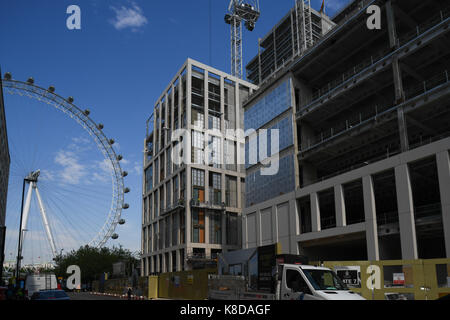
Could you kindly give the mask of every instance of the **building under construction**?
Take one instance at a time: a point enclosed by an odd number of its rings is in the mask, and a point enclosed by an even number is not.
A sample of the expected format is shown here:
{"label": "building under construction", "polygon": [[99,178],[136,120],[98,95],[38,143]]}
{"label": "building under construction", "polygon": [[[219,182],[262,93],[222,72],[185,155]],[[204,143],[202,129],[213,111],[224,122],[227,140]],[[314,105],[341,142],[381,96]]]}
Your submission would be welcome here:
{"label": "building under construction", "polygon": [[246,67],[248,80],[256,84],[260,84],[266,79],[282,68],[293,59],[299,56],[309,48],[324,35],[336,24],[322,11],[317,11],[310,7],[310,0],[297,0],[296,4],[276,26],[264,37],[258,41],[258,55],[251,60]]}
{"label": "building under construction", "polygon": [[[437,258],[450,258],[450,102],[449,70],[450,66],[450,9],[448,1],[415,0],[404,1],[384,0],[354,0],[330,20],[313,10],[302,14],[296,5],[259,43],[260,52],[247,66],[248,78],[261,86],[245,103],[245,129],[280,129],[279,173],[273,176],[261,175],[263,164],[246,165],[246,206],[243,216],[243,246],[247,248],[279,242],[285,252],[308,255],[313,260],[379,260]],[[299,49],[302,39],[296,26],[300,14],[311,16],[315,43]],[[369,29],[367,8],[373,4],[381,8],[381,29]],[[281,170],[290,170],[286,181]]]}
{"label": "building under construction", "polygon": [[[167,87],[155,104],[153,113],[147,122],[147,135],[145,141],[142,226],[142,275],[207,268],[215,265],[217,255],[223,251],[241,249],[241,213],[244,205],[243,200],[245,172],[243,161],[239,160],[243,155],[244,141],[235,129],[242,129],[244,120],[242,103],[257,87],[245,81],[190,59],[188,59]],[[179,155],[181,161],[176,160]]]}
{"label": "building under construction", "polygon": [[[6,215],[6,210],[7,196],[9,175],[10,161],[7,132],[6,121],[4,106],[3,91],[1,78],[1,72],[0,74],[0,266],[2,266],[4,261],[4,251],[6,231],[5,221]],[[1,272],[0,274],[0,280],[1,278]],[[0,287],[2,284],[0,281]]]}

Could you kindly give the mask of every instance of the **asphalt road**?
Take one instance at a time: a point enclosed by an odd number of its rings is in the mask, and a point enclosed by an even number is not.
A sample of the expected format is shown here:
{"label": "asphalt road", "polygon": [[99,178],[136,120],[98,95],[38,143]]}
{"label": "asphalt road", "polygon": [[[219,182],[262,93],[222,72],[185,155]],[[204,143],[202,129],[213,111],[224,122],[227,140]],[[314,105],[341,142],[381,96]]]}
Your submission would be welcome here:
{"label": "asphalt road", "polygon": [[115,301],[123,300],[125,300],[117,297],[108,296],[104,296],[94,295],[89,293],[83,292],[79,293],[69,292],[66,294],[68,294],[71,300],[117,300]]}

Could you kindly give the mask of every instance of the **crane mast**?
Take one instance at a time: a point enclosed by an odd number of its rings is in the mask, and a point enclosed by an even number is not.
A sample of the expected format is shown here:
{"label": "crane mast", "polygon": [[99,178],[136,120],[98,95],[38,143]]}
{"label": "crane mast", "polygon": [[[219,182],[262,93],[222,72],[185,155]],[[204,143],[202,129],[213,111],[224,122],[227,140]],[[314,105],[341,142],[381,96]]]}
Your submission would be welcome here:
{"label": "crane mast", "polygon": [[228,12],[225,16],[225,23],[230,24],[231,32],[231,74],[236,77],[242,79],[243,77],[243,50],[242,43],[243,25],[245,25],[246,29],[252,32],[260,15],[259,0],[248,1],[240,0],[231,0],[228,8]]}

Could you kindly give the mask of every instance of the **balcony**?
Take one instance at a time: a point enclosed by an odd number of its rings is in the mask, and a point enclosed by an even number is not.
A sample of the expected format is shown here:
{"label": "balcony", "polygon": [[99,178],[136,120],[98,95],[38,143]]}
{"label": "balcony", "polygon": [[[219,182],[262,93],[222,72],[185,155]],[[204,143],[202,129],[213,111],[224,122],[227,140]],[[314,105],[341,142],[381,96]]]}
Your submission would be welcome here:
{"label": "balcony", "polygon": [[170,205],[163,209],[162,210],[161,216],[164,216],[174,212],[178,210],[185,209],[185,203],[184,199],[179,199],[177,202],[171,205]]}
{"label": "balcony", "polygon": [[225,211],[225,203],[215,204],[212,203],[208,201],[204,202],[199,201],[201,200],[195,199],[191,199],[190,202],[190,207],[192,208],[209,209],[214,210],[218,210]]}
{"label": "balcony", "polygon": [[[398,108],[398,105],[391,106],[387,105],[382,106],[374,105],[371,111],[367,110],[364,114],[360,113],[342,123],[338,123],[334,126],[326,131],[319,133],[302,145],[300,153],[302,155],[327,143],[343,135],[344,134],[362,127],[371,123],[377,124],[381,123],[381,119],[394,111]],[[449,72],[446,70],[425,81],[421,84],[417,86],[409,88],[405,93],[406,102],[402,105],[408,105],[416,98],[427,94],[431,94],[448,85],[450,82]]]}

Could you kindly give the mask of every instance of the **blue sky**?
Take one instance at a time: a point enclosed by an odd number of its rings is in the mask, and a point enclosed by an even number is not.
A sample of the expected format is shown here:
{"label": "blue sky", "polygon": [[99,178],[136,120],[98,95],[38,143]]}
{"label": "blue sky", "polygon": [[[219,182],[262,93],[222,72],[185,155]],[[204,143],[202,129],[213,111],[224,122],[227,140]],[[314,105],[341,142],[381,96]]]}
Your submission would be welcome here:
{"label": "blue sky", "polygon": [[[229,26],[225,24],[223,18],[228,6],[228,0],[176,0],[172,1],[154,0],[117,1],[83,0],[17,0],[0,2],[0,64],[3,73],[9,71],[15,79],[24,80],[33,75],[37,85],[45,87],[53,85],[61,96],[73,96],[78,107],[91,109],[93,120],[105,124],[105,134],[118,142],[118,151],[126,160],[123,165],[130,174],[125,183],[133,191],[125,197],[130,206],[123,216],[129,222],[118,230],[120,237],[118,241],[109,243],[121,244],[132,250],[140,250],[141,198],[141,174],[143,142],[145,135],[145,121],[152,112],[153,104],[188,56],[226,72],[230,70],[229,45]],[[81,128],[55,110],[24,98],[7,95],[5,99],[10,139],[17,149],[28,150],[25,146],[40,146],[32,153],[42,160],[40,164],[47,167],[49,185],[51,173],[64,177],[63,173],[69,173],[75,182],[67,187],[88,188],[85,181],[102,172],[101,155],[82,143],[87,137]],[[294,0],[260,0],[261,16],[253,33],[244,31],[244,62],[248,62],[257,52],[257,39],[264,36],[288,11],[294,4]],[[66,28],[67,6],[77,4],[81,9],[81,30],[70,30]],[[25,164],[16,174],[16,181],[11,183],[13,190],[20,190],[20,171],[35,164],[31,162],[26,151],[16,151],[15,156],[28,159],[13,159],[13,162]],[[349,0],[327,0],[326,12],[331,16]],[[9,229],[15,229],[16,213],[9,212]],[[322,0],[311,0],[312,6],[316,9],[320,8]],[[11,203],[17,203],[17,192],[10,192]],[[92,203],[92,207],[99,206],[105,198],[99,196],[98,203]],[[71,167],[61,165],[62,159],[70,161]],[[36,129],[40,134],[22,135],[24,131],[32,133]],[[96,182],[103,193],[101,176]],[[10,204],[10,211],[18,211]],[[76,228],[84,228],[81,222]],[[15,246],[10,239],[10,248]]]}

